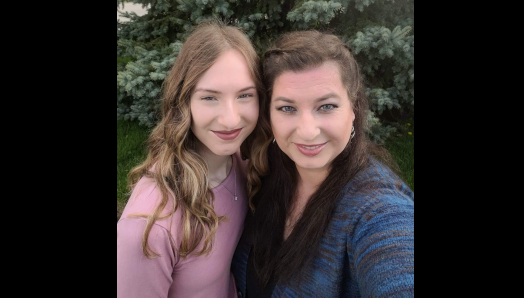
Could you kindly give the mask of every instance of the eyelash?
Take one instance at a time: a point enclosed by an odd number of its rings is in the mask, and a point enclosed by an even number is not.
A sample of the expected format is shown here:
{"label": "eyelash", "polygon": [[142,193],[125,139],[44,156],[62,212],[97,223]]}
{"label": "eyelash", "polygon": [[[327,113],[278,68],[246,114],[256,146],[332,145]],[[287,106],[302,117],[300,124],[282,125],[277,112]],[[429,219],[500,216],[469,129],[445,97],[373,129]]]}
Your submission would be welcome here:
{"label": "eyelash", "polygon": [[[243,99],[253,97],[253,94],[243,94],[238,98],[242,98]],[[248,96],[246,97],[241,97],[243,96]]]}
{"label": "eyelash", "polygon": [[331,110],[335,109],[339,107],[333,104],[325,104],[327,105],[322,105],[319,109],[319,110],[323,108],[322,107],[330,106],[333,108],[329,109],[323,109],[323,111],[333,111]]}
{"label": "eyelash", "polygon": [[[207,97],[202,97],[201,100],[207,101],[211,101],[216,100],[216,98],[209,96]],[[253,97],[253,94],[243,94],[238,98],[244,99]],[[247,97],[242,97],[245,96]]]}
{"label": "eyelash", "polygon": [[292,107],[288,106],[284,106],[276,109],[279,111],[281,111],[288,114],[292,113],[294,111],[287,111],[284,109],[288,108],[293,109],[295,112],[296,110],[296,109]]}
{"label": "eyelash", "polygon": [[[326,105],[322,105],[318,110],[324,112],[329,112],[337,108],[338,108],[338,106],[333,104],[324,104]],[[290,114],[296,111],[297,110],[293,107],[289,106],[284,106],[276,109],[287,114]],[[323,107],[327,107],[328,106],[332,107],[329,109],[323,109]],[[285,108],[289,108],[294,110],[288,111],[290,110],[286,111]]]}

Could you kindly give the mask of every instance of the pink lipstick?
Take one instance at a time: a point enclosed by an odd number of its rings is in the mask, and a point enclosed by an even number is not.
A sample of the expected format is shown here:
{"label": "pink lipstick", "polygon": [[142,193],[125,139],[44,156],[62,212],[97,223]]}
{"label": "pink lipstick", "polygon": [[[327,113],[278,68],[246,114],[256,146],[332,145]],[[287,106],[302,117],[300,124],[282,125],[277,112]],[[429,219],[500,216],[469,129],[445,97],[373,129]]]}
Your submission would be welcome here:
{"label": "pink lipstick", "polygon": [[228,141],[236,139],[240,133],[242,129],[242,128],[238,129],[229,131],[213,131],[218,137],[224,140]]}
{"label": "pink lipstick", "polygon": [[295,146],[296,144],[298,150],[303,154],[310,157],[318,155],[323,149],[327,143],[328,142],[321,144],[309,145],[303,144],[299,144],[295,143]]}

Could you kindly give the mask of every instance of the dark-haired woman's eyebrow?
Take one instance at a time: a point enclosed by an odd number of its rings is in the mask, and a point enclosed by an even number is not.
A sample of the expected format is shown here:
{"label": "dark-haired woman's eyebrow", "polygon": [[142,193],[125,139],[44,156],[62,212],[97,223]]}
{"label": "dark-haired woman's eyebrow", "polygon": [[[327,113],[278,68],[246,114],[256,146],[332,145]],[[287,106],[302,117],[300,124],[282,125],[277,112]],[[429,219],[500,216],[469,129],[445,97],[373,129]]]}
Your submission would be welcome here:
{"label": "dark-haired woman's eyebrow", "polygon": [[292,104],[293,104],[296,102],[292,100],[284,97],[278,97],[273,100],[274,102],[281,101],[286,102]]}
{"label": "dark-haired woman's eyebrow", "polygon": [[315,100],[315,102],[320,102],[331,98],[335,98],[340,99],[340,96],[337,94],[332,92],[330,93],[329,93]]}
{"label": "dark-haired woman's eyebrow", "polygon": [[[316,103],[327,100],[331,98],[335,98],[340,99],[340,96],[337,94],[332,92],[322,96],[315,100]],[[278,97],[273,100],[274,102],[281,101],[292,104],[296,103],[294,102],[296,101],[287,98],[285,97]]]}

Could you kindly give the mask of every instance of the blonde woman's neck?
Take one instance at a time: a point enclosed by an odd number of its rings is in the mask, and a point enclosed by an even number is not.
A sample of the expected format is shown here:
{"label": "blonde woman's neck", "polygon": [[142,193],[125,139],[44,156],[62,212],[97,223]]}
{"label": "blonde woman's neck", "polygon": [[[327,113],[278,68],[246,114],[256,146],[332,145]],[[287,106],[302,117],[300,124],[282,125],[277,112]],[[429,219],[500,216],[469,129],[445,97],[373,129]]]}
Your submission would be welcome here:
{"label": "blonde woman's neck", "polygon": [[212,189],[217,186],[225,180],[229,174],[231,170],[232,164],[232,156],[220,156],[215,154],[207,148],[207,147],[200,143],[197,147],[197,151],[207,164],[209,172],[209,182]]}

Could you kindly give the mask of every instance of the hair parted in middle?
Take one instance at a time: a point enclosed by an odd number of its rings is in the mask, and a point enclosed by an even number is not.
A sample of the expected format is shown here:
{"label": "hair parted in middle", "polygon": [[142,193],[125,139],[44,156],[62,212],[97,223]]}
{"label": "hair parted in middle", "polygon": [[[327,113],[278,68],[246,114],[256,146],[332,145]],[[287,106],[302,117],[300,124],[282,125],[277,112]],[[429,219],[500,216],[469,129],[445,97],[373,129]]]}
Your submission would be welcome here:
{"label": "hair parted in middle", "polygon": [[[130,188],[134,187],[140,178],[145,176],[154,179],[162,194],[162,199],[153,214],[132,215],[147,217],[147,223],[142,242],[144,254],[148,257],[158,256],[149,246],[147,241],[152,227],[156,220],[166,218],[179,209],[182,213],[183,227],[179,255],[185,257],[194,252],[197,256],[211,252],[213,238],[219,223],[224,218],[217,216],[213,208],[214,197],[208,178],[209,174],[206,163],[196,151],[197,140],[191,129],[191,121],[190,99],[196,85],[205,72],[215,63],[221,54],[231,49],[239,51],[245,58],[259,96],[259,111],[265,105],[266,97],[265,88],[262,82],[260,60],[247,36],[239,29],[222,23],[216,20],[209,20],[201,23],[186,40],[163,86],[162,118],[153,130],[148,141],[148,156],[145,162],[133,169],[129,175]],[[257,126],[240,147],[242,159],[249,159],[247,178],[249,185],[260,185],[259,176],[267,171],[267,161],[261,157],[265,149],[261,141],[267,139],[270,133],[270,126],[267,118],[259,115]],[[202,251],[193,252],[202,241]],[[255,193],[256,189],[248,188],[248,194]],[[166,213],[166,206],[173,206]]]}
{"label": "hair parted in middle", "polygon": [[262,178],[264,187],[254,196],[255,214],[252,234],[254,243],[254,261],[259,283],[264,287],[272,277],[282,282],[290,281],[293,275],[300,273],[302,267],[311,260],[317,250],[334,211],[341,192],[351,179],[368,166],[370,153],[382,156],[381,150],[369,142],[365,132],[368,104],[358,65],[348,46],[334,35],[313,31],[298,31],[282,35],[276,41],[264,54],[263,68],[265,85],[268,91],[268,99],[261,111],[265,111],[264,117],[269,121],[269,110],[273,87],[276,79],[285,72],[299,72],[320,66],[326,62],[335,62],[338,67],[341,81],[347,91],[355,117],[353,124],[355,135],[340,154],[333,160],[327,177],[310,198],[301,216],[287,240],[283,241],[286,217],[293,207],[293,198],[297,188],[298,175],[295,163],[279,148],[277,143],[271,143],[272,139],[265,139],[259,143],[271,142],[266,154],[269,164],[270,174]]}

